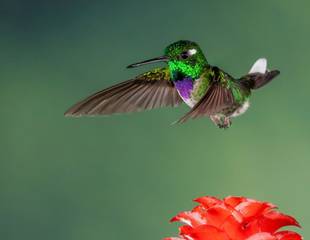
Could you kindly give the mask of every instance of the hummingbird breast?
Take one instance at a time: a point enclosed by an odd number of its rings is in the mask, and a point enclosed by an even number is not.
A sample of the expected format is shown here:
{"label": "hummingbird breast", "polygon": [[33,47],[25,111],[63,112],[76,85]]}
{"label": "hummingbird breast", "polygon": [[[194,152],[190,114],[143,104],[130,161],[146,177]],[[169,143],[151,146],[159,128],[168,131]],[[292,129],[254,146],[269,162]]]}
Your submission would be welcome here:
{"label": "hummingbird breast", "polygon": [[195,80],[194,80],[190,77],[186,77],[180,80],[174,81],[175,86],[180,96],[187,105],[192,108],[192,107],[198,102],[193,99],[192,94],[194,88]]}

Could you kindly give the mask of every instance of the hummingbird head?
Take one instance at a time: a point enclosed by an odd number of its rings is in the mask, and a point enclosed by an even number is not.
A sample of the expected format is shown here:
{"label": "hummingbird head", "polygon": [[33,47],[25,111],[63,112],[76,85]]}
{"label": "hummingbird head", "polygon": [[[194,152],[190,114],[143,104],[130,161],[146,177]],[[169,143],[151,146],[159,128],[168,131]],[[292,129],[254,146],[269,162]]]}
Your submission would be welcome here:
{"label": "hummingbird head", "polygon": [[178,80],[184,77],[190,77],[193,79],[199,78],[204,68],[208,63],[202,51],[197,43],[185,40],[181,40],[171,44],[167,46],[164,52],[164,56],[159,57],[148,60],[130,65],[127,67],[130,68],[137,67],[143,65],[156,62],[167,62],[168,64],[172,79],[173,80]]}
{"label": "hummingbird head", "polygon": [[193,79],[199,78],[202,72],[204,67],[208,64],[206,59],[201,49],[197,43],[190,41],[185,40],[181,40],[171,44],[165,50],[165,54],[168,58],[168,65],[173,79],[179,79],[185,77],[190,77]]}

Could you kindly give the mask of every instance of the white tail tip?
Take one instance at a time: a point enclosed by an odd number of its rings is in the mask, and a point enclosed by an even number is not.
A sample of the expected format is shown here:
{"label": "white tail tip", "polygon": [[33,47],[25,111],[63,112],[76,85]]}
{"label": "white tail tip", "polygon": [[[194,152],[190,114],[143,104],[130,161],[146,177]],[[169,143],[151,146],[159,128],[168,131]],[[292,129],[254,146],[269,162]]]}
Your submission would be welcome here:
{"label": "white tail tip", "polygon": [[253,73],[260,73],[265,74],[267,70],[267,59],[265,58],[261,58],[257,60],[252,67],[249,72],[250,74]]}

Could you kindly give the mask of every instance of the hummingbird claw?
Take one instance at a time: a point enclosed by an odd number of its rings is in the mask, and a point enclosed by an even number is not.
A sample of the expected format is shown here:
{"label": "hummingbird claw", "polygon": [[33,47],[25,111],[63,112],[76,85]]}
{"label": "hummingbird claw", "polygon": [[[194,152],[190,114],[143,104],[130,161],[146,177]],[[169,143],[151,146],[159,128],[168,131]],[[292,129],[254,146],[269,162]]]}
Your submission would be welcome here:
{"label": "hummingbird claw", "polygon": [[231,125],[232,123],[230,118],[223,115],[214,115],[210,117],[211,119],[214,123],[216,125],[221,129],[228,129]]}

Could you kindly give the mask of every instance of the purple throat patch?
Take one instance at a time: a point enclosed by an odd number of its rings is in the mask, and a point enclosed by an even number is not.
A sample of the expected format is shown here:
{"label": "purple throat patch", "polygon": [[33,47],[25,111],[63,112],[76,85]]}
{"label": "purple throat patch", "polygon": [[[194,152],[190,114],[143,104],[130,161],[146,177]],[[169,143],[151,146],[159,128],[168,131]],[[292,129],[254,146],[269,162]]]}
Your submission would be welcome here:
{"label": "purple throat patch", "polygon": [[176,88],[183,99],[190,99],[191,93],[193,89],[193,82],[192,78],[185,78],[181,80],[179,80],[174,82]]}

